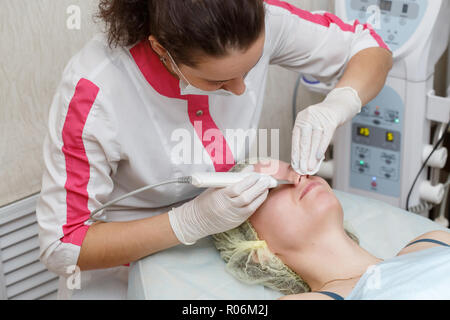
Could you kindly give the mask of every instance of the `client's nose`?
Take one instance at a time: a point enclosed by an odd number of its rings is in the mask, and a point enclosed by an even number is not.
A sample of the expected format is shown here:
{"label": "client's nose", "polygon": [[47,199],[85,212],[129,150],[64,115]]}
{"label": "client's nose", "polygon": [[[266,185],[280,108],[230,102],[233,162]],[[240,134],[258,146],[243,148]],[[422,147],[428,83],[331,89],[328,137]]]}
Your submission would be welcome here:
{"label": "client's nose", "polygon": [[300,191],[304,189],[311,181],[311,176],[307,175],[303,175],[305,176],[300,176],[298,184],[297,183],[296,188],[300,190]]}
{"label": "client's nose", "polygon": [[300,184],[306,180],[309,180],[310,178],[310,176],[308,175],[298,175],[298,183],[296,184]]}

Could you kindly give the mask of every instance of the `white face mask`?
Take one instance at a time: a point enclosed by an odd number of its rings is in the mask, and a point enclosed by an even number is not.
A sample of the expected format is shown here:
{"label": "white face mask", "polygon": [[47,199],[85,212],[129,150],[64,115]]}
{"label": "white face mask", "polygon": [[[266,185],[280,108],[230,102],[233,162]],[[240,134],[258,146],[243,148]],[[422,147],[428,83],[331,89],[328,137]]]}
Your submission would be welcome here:
{"label": "white face mask", "polygon": [[[184,76],[181,72],[177,65],[168,51],[167,53],[175,70],[178,74],[180,78],[179,87],[180,85],[180,95],[208,95],[231,96],[238,96],[230,91],[222,89],[217,90],[213,91],[205,91],[198,88],[190,84],[188,80]],[[248,86],[246,82],[244,76],[245,90],[242,96],[247,92]]]}

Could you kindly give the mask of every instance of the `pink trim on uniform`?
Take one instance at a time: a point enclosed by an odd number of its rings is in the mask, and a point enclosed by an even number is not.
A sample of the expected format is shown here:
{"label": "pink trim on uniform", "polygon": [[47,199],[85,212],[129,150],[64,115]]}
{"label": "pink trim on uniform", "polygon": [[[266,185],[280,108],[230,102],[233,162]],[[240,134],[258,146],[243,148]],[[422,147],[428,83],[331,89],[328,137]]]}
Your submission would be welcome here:
{"label": "pink trim on uniform", "polygon": [[[357,19],[353,25],[344,23],[339,17],[330,13],[320,14],[314,14],[308,11],[301,9],[283,1],[277,0],[264,0],[267,4],[283,8],[289,11],[293,14],[303,19],[323,26],[328,28],[333,23],[337,25],[341,30],[355,33],[356,27],[361,24]],[[379,35],[374,31],[373,27],[369,24],[362,25],[364,30],[369,29],[370,34],[375,40],[379,46],[390,51],[389,47],[385,43]]]}
{"label": "pink trim on uniform", "polygon": [[[227,172],[234,166],[235,160],[230,148],[225,138],[211,116],[209,106],[209,97],[205,95],[181,95],[178,79],[171,75],[160,60],[157,54],[152,50],[148,41],[144,40],[132,48],[130,52],[143,75],[149,84],[160,94],[166,97],[176,99],[186,100],[188,105],[188,113],[189,119],[196,133],[202,142],[204,147],[210,156],[215,168],[216,172]],[[213,139],[209,139],[205,133],[214,132],[216,138],[221,140],[217,143]],[[216,148],[220,143],[222,148]],[[217,150],[223,154],[216,154]],[[197,123],[201,123],[200,127]]]}
{"label": "pink trim on uniform", "polygon": [[63,228],[63,235],[62,242],[81,246],[89,226],[83,224],[89,219],[90,211],[88,208],[88,195],[87,188],[90,177],[90,167],[83,141],[82,135],[87,118],[99,92],[99,88],[91,82],[85,79],[81,79],[76,86],[75,93],[69,105],[68,111],[62,133],[63,144],[62,151],[65,157],[67,178],[65,186],[66,191],[67,221]]}

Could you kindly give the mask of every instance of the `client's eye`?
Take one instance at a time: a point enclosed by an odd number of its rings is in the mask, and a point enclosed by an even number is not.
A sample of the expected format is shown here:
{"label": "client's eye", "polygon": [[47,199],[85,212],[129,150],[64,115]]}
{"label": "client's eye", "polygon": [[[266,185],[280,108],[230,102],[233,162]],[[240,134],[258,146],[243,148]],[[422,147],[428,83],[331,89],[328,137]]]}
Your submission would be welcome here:
{"label": "client's eye", "polygon": [[223,85],[225,82],[221,81],[210,81],[210,84],[217,86]]}

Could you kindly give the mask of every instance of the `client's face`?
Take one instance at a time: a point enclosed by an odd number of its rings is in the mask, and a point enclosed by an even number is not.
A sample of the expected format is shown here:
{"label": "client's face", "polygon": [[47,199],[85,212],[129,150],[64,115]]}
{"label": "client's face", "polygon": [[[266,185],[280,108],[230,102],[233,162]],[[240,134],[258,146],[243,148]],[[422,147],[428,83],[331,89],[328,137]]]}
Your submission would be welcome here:
{"label": "client's face", "polygon": [[[320,234],[343,228],[343,211],[339,201],[334,194],[332,189],[325,180],[319,177],[311,176],[302,176],[298,185],[284,185],[270,191],[268,198],[265,202],[250,219],[250,221],[257,232],[260,239],[266,240],[271,251],[277,254],[283,254],[290,250],[298,250],[299,245],[314,245],[314,240]],[[292,175],[297,175],[288,164],[280,162],[280,172],[289,175],[285,178],[293,182]],[[283,178],[278,175],[277,178]]]}

